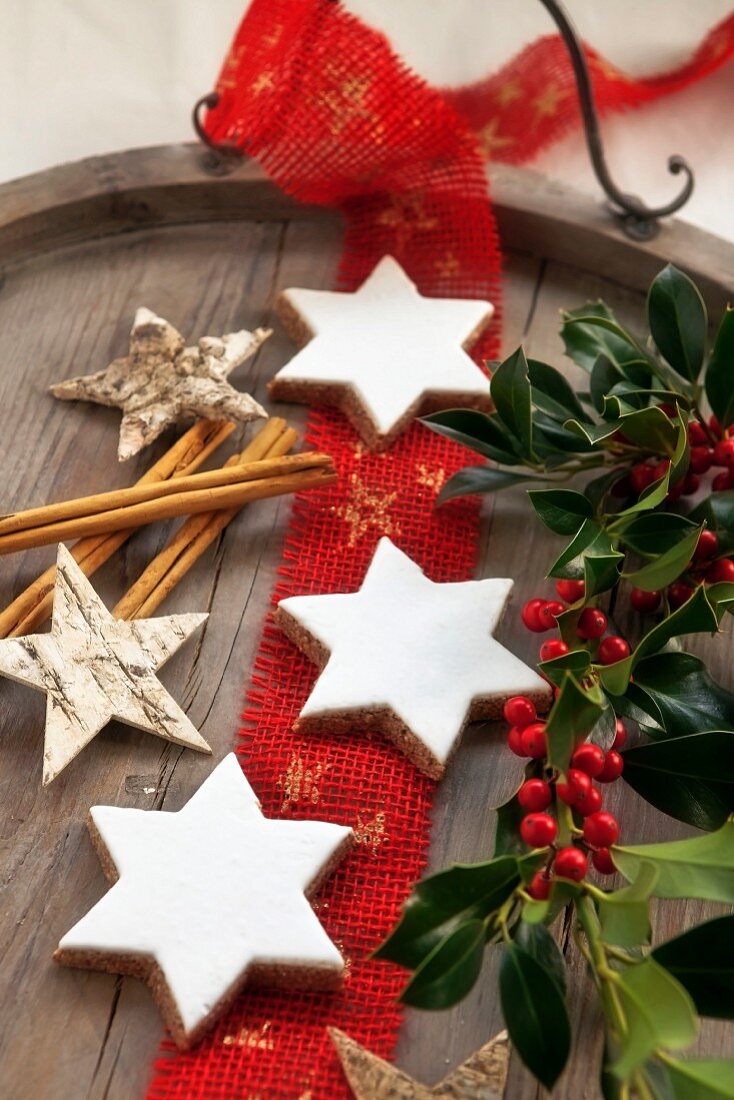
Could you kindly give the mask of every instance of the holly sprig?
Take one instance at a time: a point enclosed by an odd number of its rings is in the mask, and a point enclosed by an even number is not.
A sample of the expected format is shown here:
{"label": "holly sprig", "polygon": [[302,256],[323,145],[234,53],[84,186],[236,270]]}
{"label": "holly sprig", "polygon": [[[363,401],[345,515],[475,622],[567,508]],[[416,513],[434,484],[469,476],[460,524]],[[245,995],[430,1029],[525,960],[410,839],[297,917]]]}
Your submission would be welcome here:
{"label": "holly sprig", "polygon": [[[562,334],[567,355],[586,372],[588,387],[577,393],[557,369],[517,351],[501,363],[490,364],[493,413],[458,408],[428,416],[426,425],[492,462],[462,469],[443,488],[440,500],[528,483],[529,502],[543,524],[566,542],[548,570],[560,599],[532,599],[521,614],[529,630],[558,632],[541,646],[540,670],[554,688],[555,700],[545,721],[538,721],[529,699],[508,701],[509,747],[527,762],[517,793],[498,809],[495,852],[486,862],[454,866],[417,883],[394,930],[375,954],[413,971],[401,999],[420,1008],[445,1008],[463,998],[478,978],[487,945],[500,950],[499,994],[510,1037],[525,1065],[551,1090],[570,1056],[572,1041],[566,1002],[566,960],[549,928],[564,911],[597,990],[606,1021],[606,1045],[599,1078],[605,1100],[677,1100],[734,1098],[734,1062],[679,1058],[678,1053],[695,1041],[700,1015],[734,1019],[734,914],[704,922],[663,943],[655,943],[649,916],[650,899],[699,899],[734,904],[734,694],[714,682],[701,659],[681,649],[681,636],[715,632],[734,606],[734,436],[734,310],[726,310],[709,351],[707,313],[702,297],[688,276],[669,265],[653,281],[647,300],[648,339],[629,333],[602,301],[563,314]],[[603,807],[599,785],[620,777],[657,809],[702,831],[689,839],[633,846],[619,843],[619,823]],[[637,644],[609,632],[608,610],[626,600],[645,617]],[[609,890],[603,881],[618,872],[626,883]],[[630,724],[639,731],[634,745],[624,748]],[[590,880],[590,861],[602,883]]]}

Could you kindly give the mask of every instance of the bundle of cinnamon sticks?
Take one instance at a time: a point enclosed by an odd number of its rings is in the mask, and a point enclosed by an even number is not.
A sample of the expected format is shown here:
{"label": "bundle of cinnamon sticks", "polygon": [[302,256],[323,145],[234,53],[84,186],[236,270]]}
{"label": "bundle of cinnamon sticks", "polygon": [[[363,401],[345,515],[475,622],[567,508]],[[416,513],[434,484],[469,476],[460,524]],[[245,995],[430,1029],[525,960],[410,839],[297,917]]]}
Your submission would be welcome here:
{"label": "bundle of cinnamon sticks", "polygon": [[[287,456],[298,436],[281,418],[271,418],[240,454],[234,455],[219,469],[196,474],[198,468],[234,428],[234,424],[199,421],[134,486],[0,517],[0,555],[82,536],[70,550],[86,576],[91,576],[141,525],[185,514],[188,518],[113,610],[118,618],[148,617],[237,513],[247,502],[328,485],[337,479],[330,456],[314,453]],[[50,615],[56,567],[49,568],[0,614],[0,637],[12,637],[33,632]]]}

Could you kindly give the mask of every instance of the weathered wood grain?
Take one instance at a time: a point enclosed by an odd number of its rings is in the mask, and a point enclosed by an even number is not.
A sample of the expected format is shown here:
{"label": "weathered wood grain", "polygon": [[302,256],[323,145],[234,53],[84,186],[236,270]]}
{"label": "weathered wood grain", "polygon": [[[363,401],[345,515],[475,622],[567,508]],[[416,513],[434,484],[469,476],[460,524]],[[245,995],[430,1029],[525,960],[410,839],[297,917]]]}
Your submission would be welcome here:
{"label": "weathered wood grain", "polygon": [[[3,511],[131,483],[171,439],[163,438],[121,468],[115,459],[118,413],[102,407],[62,406],[46,394],[49,381],[94,370],[125,348],[130,315],[142,300],[186,333],[268,327],[276,295],[288,285],[332,286],[340,249],[340,223],[323,212],[294,207],[250,164],[226,180],[210,180],[197,169],[197,153],[184,147],[101,159],[0,188],[0,454],[4,476]],[[84,753],[46,790],[39,785],[44,701],[18,686],[0,684],[0,1092],[17,1100],[126,1100],[143,1095],[161,1034],[160,1018],[145,987],[135,981],[53,967],[51,956],[60,934],[99,898],[104,883],[82,822],[93,802],[178,809],[211,770],[212,761],[127,728],[111,726],[96,738],[106,766]],[[696,272],[705,270],[714,298],[726,296],[732,251],[685,227],[676,227],[640,252],[589,225],[574,241],[572,199],[518,189],[510,173],[497,190],[506,246],[530,254],[509,256],[505,270],[505,350],[526,339],[531,353],[561,363],[558,309],[602,294],[627,322],[641,319],[644,284],[666,250]],[[230,525],[162,612],[211,611],[200,640],[171,661],[161,677],[220,759],[235,741],[245,688],[273,587],[289,508],[287,499],[258,503]],[[436,799],[431,865],[483,858],[491,851],[495,805],[510,793],[519,776],[496,725],[469,730]],[[396,1063],[425,1083],[438,1081],[503,1027],[496,991],[497,954],[489,951],[483,979],[467,1001],[448,1014],[406,1013]],[[529,520],[522,492],[513,489],[486,504],[479,563],[480,575],[515,576],[514,609],[535,592],[554,548],[554,537]],[[599,1089],[590,1068],[600,1036],[595,1001],[566,929],[557,930],[571,963],[571,1006],[579,1048],[556,1094],[564,1100],[598,1100]],[[140,532],[98,573],[94,584],[110,607],[167,539],[166,526]],[[623,801],[625,838],[636,842],[684,833],[619,784],[609,795],[611,807]],[[273,336],[232,380],[262,400],[265,383],[293,352],[291,343],[278,325]],[[0,600],[6,602],[54,558],[52,547],[3,560],[0,570]],[[666,903],[658,908],[661,938],[701,917],[704,906]],[[524,660],[533,661],[537,639],[521,629],[511,608],[499,637]],[[506,1094],[509,1100],[537,1100],[540,1090],[513,1057]],[[707,640],[698,646],[722,680],[732,680],[727,642]],[[704,1027],[701,1051],[734,1053],[732,1030],[720,1024]],[[277,408],[294,423],[303,424],[304,411]],[[640,625],[621,616],[617,625],[630,632]],[[226,446],[242,449],[243,429]],[[579,221],[592,215],[582,204]]]}

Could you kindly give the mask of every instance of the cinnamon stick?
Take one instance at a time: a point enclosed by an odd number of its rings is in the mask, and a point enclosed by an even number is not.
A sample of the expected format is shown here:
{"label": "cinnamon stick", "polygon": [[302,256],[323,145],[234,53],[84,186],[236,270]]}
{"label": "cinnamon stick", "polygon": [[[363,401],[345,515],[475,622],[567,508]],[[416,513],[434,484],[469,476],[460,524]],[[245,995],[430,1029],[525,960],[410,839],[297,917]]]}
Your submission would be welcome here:
{"label": "cinnamon stick", "polygon": [[[235,429],[233,422],[200,420],[181,437],[142,475],[137,484],[146,484],[173,478],[179,478],[195,471],[221,444]],[[54,564],[44,572],[0,613],[0,637],[15,636],[34,632],[51,614],[56,568]],[[92,576],[134,532],[134,528],[82,539],[71,548],[71,553],[86,576]],[[282,432],[286,426],[280,418],[273,418],[268,425],[276,421]]]}
{"label": "cinnamon stick", "polygon": [[70,539],[134,528],[178,516],[242,506],[250,501],[267,498],[331,484],[337,479],[332,465],[323,465],[271,477],[262,477],[236,484],[181,492],[142,503],[110,509],[98,515],[89,515],[48,524],[25,531],[14,532],[0,537],[0,556]]}
{"label": "cinnamon stick", "polygon": [[0,544],[7,535],[41,529],[47,526],[90,516],[100,517],[105,512],[160,500],[164,497],[240,483],[278,475],[289,474],[300,470],[329,467],[332,463],[329,456],[313,452],[308,452],[292,456],[265,458],[250,462],[240,462],[204,472],[183,476],[175,480],[147,483],[56,503],[10,514],[0,518]]}
{"label": "cinnamon stick", "polygon": [[[141,575],[113,609],[113,614],[120,618],[128,619],[148,617],[157,609],[167,596],[221,532],[238,513],[240,509],[236,508],[191,516],[172,536],[166,546],[149,564]],[[266,426],[240,455],[233,456],[226,462],[227,467],[262,457],[277,457],[286,454],[297,440],[297,434],[291,427],[278,436]]]}

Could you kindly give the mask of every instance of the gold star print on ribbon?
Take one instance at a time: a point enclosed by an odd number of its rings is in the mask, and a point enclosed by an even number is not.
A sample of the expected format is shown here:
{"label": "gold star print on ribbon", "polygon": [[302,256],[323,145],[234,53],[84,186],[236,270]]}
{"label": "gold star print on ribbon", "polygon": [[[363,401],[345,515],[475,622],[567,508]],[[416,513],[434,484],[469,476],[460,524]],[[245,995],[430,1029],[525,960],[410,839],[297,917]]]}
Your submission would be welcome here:
{"label": "gold star print on ribbon", "polygon": [[437,1084],[432,1087],[421,1084],[404,1072],[365,1049],[343,1032],[335,1028],[329,1028],[329,1034],[335,1046],[348,1082],[356,1100],[501,1100],[507,1076],[509,1054],[507,1032],[501,1032]]}
{"label": "gold star print on ribbon", "polygon": [[498,132],[500,124],[500,118],[494,117],[478,132],[477,136],[482,152],[486,157],[490,157],[505,148],[512,146],[515,142],[514,137],[507,135]]}
{"label": "gold star print on ribbon", "polygon": [[181,334],[167,321],[144,308],[139,308],[131,331],[129,355],[115,360],[104,370],[58,383],[50,387],[52,395],[63,400],[84,400],[121,409],[123,413],[118,448],[118,460],[127,460],[152,442],[168,427],[200,417],[215,420],[227,419],[242,422],[267,417],[267,413],[250,395],[234,389],[227,381],[229,373],[252,355],[270,334],[269,330],[258,329],[253,333],[243,330],[217,337],[203,336],[196,347],[187,347]]}

